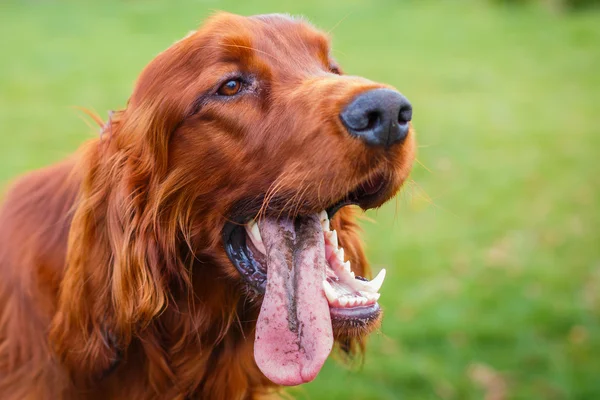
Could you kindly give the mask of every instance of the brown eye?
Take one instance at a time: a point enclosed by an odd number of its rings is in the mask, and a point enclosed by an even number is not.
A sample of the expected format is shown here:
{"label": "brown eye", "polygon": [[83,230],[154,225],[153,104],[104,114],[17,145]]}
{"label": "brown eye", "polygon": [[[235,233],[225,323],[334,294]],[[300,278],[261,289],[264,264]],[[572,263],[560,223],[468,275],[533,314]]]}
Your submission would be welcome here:
{"label": "brown eye", "polygon": [[218,90],[217,92],[219,95],[226,96],[231,96],[235,95],[241,91],[243,85],[241,80],[239,79],[231,79],[223,84]]}

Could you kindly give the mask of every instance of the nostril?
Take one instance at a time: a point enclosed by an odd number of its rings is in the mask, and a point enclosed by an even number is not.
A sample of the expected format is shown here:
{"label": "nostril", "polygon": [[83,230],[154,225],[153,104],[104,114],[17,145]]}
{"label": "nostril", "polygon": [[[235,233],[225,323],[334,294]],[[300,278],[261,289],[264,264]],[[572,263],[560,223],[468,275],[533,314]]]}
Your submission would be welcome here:
{"label": "nostril", "polygon": [[398,116],[398,123],[402,125],[408,123],[412,118],[412,107],[409,105],[405,105],[400,108]]}
{"label": "nostril", "polygon": [[379,112],[375,111],[372,111],[367,114],[367,125],[361,130],[369,130],[374,128],[380,122],[381,116]]}

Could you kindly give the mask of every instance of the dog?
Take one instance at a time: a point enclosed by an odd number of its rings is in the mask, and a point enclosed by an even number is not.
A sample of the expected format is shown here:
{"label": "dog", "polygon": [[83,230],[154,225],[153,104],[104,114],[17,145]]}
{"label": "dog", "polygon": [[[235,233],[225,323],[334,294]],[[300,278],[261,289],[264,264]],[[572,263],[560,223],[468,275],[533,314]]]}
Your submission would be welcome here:
{"label": "dog", "polygon": [[5,198],[0,214],[0,391],[4,399],[256,399],[282,387],[313,381],[335,345],[351,355],[363,351],[365,337],[379,326],[382,313],[377,301],[385,270],[371,280],[356,220],[357,212],[381,206],[398,192],[411,171],[415,150],[411,103],[393,87],[346,74],[332,57],[328,37],[303,19],[277,14],[246,17],[221,12],[208,19],[204,25],[157,56],[141,73],[125,109],[115,111],[102,127],[101,137],[91,140],[67,160],[17,179]]}

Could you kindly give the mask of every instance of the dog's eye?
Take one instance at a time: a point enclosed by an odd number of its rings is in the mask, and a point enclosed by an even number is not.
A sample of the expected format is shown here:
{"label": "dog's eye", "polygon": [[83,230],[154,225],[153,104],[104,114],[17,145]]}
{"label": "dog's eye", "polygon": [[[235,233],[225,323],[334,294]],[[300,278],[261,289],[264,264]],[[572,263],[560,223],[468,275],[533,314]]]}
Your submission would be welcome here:
{"label": "dog's eye", "polygon": [[243,83],[241,79],[231,79],[223,84],[218,90],[217,92],[219,95],[226,96],[232,96],[238,94],[242,88],[243,87]]}

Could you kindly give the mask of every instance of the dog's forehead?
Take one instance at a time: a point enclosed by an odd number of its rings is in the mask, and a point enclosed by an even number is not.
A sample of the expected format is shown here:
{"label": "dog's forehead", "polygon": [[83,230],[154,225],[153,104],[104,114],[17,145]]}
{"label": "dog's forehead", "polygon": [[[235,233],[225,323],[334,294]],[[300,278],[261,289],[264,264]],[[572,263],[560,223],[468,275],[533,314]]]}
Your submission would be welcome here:
{"label": "dog's forehead", "polygon": [[264,34],[273,38],[287,38],[292,44],[303,45],[307,42],[311,42],[323,48],[323,50],[327,50],[329,46],[329,39],[327,35],[313,25],[303,16],[292,16],[288,14],[265,14],[247,18],[251,21],[260,21]]}
{"label": "dog's forehead", "polygon": [[247,17],[226,13],[218,13],[209,19],[197,32],[197,38],[201,40],[208,40],[212,46],[230,46],[234,44],[254,50],[261,54],[282,55],[287,53],[288,56],[308,54],[312,57],[317,55],[326,59],[329,55],[329,37],[324,33],[316,28],[302,16],[294,16],[287,14],[264,14]]}

